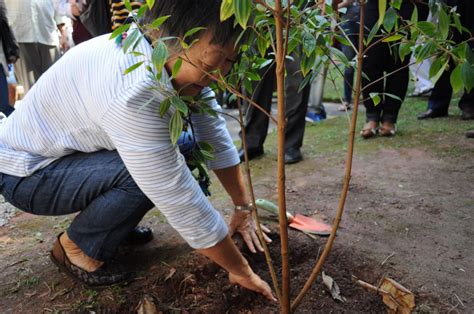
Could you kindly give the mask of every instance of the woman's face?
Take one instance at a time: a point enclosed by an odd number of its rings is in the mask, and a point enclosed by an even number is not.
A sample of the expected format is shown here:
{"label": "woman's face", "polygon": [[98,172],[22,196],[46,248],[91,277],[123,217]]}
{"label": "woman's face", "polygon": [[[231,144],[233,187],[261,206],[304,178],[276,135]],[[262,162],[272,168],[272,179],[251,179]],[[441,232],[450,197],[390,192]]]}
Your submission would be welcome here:
{"label": "woman's face", "polygon": [[[183,96],[195,96],[199,94],[203,88],[208,86],[214,80],[218,77],[219,72],[223,77],[228,73],[236,59],[236,53],[234,47],[234,43],[230,43],[225,46],[211,44],[212,36],[211,32],[206,32],[202,37],[187,50],[169,59],[165,66],[169,74],[179,57],[183,60],[179,71],[172,81],[174,88]],[[209,76],[205,72],[209,73],[212,72]]]}

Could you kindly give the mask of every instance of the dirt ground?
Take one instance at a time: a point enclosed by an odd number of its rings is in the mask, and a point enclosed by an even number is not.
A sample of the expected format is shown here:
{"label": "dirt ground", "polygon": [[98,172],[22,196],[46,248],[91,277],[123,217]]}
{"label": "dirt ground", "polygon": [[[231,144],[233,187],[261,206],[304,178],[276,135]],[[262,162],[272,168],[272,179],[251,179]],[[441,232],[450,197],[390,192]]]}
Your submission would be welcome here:
{"label": "dirt ground", "polygon": [[[474,313],[474,219],[474,141],[459,136],[453,141],[444,144],[447,151],[457,146],[465,149],[463,154],[439,154],[420,148],[381,148],[370,154],[355,155],[350,191],[340,229],[333,249],[323,269],[336,281],[346,302],[334,301],[319,278],[296,312],[303,313],[382,313],[386,311],[380,297],[370,293],[354,283],[353,276],[374,284],[384,275],[393,278],[415,293],[418,313]],[[140,301],[146,298],[162,312],[241,313],[266,313],[279,311],[277,305],[269,303],[260,296],[229,284],[225,273],[212,263],[193,252],[164,221],[157,211],[152,211],[142,223],[154,229],[155,239],[146,246],[122,249],[119,258],[137,272],[137,277],[130,283],[101,290],[88,289],[59,273],[47,256],[56,235],[66,227],[72,217],[36,217],[19,212],[10,223],[0,228],[0,308],[2,313],[37,313],[41,312],[84,311],[120,313],[135,311]],[[306,158],[303,162],[287,167],[288,206],[291,211],[331,221],[336,210],[342,183],[344,161],[342,156],[324,156],[319,158]],[[303,285],[326,241],[322,238],[312,239],[291,229],[290,244],[291,282],[293,298]],[[274,170],[266,168],[265,174],[259,174],[254,180],[257,196],[276,200],[276,178]],[[278,228],[274,220],[267,216],[266,222],[274,230],[271,254],[279,271],[279,251]],[[245,252],[257,273],[270,281],[264,257]],[[252,164],[257,173],[276,157],[270,150],[265,158]],[[217,194],[213,201],[217,208],[229,208],[229,202]]]}

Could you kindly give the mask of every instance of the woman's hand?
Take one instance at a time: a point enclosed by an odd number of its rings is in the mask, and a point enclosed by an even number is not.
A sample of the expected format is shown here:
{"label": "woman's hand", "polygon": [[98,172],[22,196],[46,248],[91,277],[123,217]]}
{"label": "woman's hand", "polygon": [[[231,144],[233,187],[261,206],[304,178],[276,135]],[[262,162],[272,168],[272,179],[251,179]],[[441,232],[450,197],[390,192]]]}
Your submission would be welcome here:
{"label": "woman's hand", "polygon": [[[232,236],[235,232],[239,232],[247,246],[252,253],[256,253],[258,251],[263,252],[264,250],[260,242],[259,238],[257,234],[257,226],[252,216],[252,212],[245,210],[235,210],[230,222],[229,227],[229,234]],[[266,235],[271,231],[266,227],[262,225],[261,226],[263,233],[264,239],[266,243],[270,243],[273,241]]]}
{"label": "woman's hand", "polygon": [[276,302],[277,300],[273,294],[270,286],[249,268],[250,272],[248,275],[240,276],[230,273],[229,274],[229,280],[231,284],[238,284],[243,287],[250,290],[257,292],[261,294],[271,301]]}

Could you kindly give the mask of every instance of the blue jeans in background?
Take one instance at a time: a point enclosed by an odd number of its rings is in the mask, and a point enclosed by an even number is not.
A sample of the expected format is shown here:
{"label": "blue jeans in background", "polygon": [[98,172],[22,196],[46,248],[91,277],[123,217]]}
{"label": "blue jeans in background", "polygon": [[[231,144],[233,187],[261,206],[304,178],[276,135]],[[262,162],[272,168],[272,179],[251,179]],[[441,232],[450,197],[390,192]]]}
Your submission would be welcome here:
{"label": "blue jeans in background", "polygon": [[0,112],[2,112],[7,116],[9,116],[14,110],[14,109],[9,103],[9,96],[8,85],[7,81],[6,74],[4,71],[3,66],[0,65]]}

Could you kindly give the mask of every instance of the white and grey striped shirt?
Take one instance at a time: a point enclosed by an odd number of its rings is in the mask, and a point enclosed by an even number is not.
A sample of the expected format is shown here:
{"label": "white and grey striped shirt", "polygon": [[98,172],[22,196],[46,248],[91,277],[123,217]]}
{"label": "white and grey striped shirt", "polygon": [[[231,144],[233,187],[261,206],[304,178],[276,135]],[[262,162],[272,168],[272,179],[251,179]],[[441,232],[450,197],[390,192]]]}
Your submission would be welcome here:
{"label": "white and grey striped shirt", "polygon": [[[228,231],[225,222],[201,191],[178,149],[171,144],[168,126],[172,111],[161,119],[158,109],[163,96],[149,89],[154,83],[148,76],[144,65],[128,75],[122,75],[126,69],[144,58],[125,53],[105,35],[81,44],[69,51],[42,76],[28,93],[19,107],[0,128],[0,173],[24,177],[30,175],[61,157],[76,152],[94,152],[104,149],[117,150],[130,173],[140,188],[166,217],[168,221],[193,248],[205,248],[213,246],[224,238]],[[193,115],[192,119],[195,135],[198,141],[206,141],[214,145],[216,158],[207,165],[212,169],[222,169],[239,163],[237,151],[226,128],[225,121],[222,117],[215,118],[209,115]],[[151,60],[152,47],[143,39],[136,49]],[[153,96],[157,98],[148,105],[142,106]],[[215,99],[211,105],[216,109],[220,109]],[[169,78],[164,70],[162,77]],[[168,83],[168,89],[173,87]]]}

